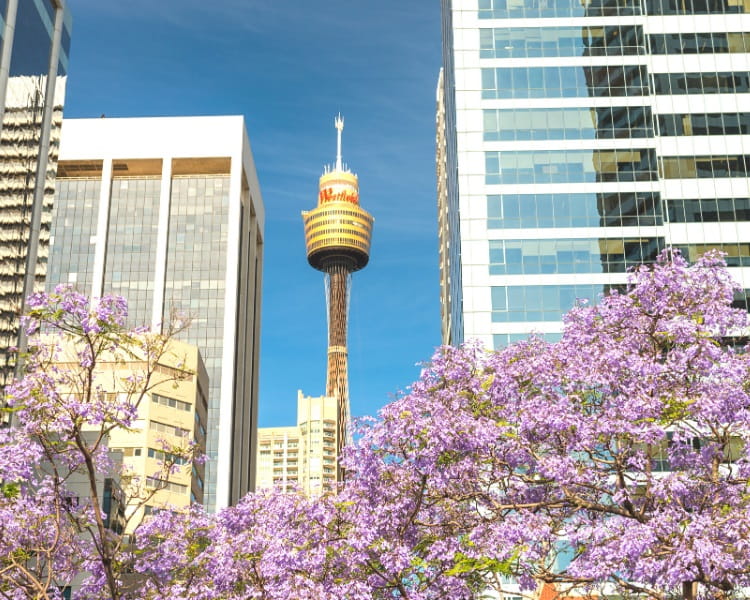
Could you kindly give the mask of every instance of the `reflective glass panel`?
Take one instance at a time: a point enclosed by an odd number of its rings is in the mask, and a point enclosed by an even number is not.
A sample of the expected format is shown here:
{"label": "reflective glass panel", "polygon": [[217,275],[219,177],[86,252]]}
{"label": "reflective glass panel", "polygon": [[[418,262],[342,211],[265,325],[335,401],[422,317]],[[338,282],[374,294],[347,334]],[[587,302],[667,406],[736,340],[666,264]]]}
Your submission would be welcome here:
{"label": "reflective glass panel", "polygon": [[[200,348],[209,377],[209,396],[207,453],[211,458],[216,456],[218,445],[219,406],[221,386],[221,363],[224,328],[225,285],[227,266],[227,244],[229,232],[229,200],[230,176],[197,176],[174,176],[172,183],[166,272],[164,318],[168,319],[172,308],[191,316],[191,326],[179,336]],[[207,494],[205,500],[210,504],[215,501],[216,462],[209,462],[206,467]]]}
{"label": "reflective glass panel", "polygon": [[746,92],[750,91],[750,72],[702,72],[698,73],[659,73],[653,74],[655,94],[668,94],[679,95],[697,93],[725,93]]}
{"label": "reflective glass panel", "polygon": [[678,199],[666,200],[666,208],[669,222],[725,222],[750,221],[750,197],[738,198]]}
{"label": "reflective glass panel", "polygon": [[750,51],[750,33],[705,32],[707,33],[674,33],[649,35],[650,50],[654,54],[681,54],[746,52]]}
{"label": "reflective glass panel", "polygon": [[549,343],[554,343],[560,341],[562,334],[560,333],[552,333],[518,334],[515,333],[511,334],[493,334],[493,347],[495,350],[499,350],[512,344],[528,340],[531,337],[535,337],[540,338]]}
{"label": "reflective glass panel", "polygon": [[750,12],[750,2],[747,0],[646,0],[645,4],[648,15],[661,15],[680,14],[689,15],[735,13],[746,13]]}
{"label": "reflective glass panel", "polygon": [[702,135],[741,135],[750,133],[750,113],[693,113],[689,114],[666,114],[658,115],[658,122],[659,134],[663,136]]}
{"label": "reflective glass panel", "polygon": [[158,233],[158,222],[160,187],[160,178],[156,177],[134,178],[114,178],[112,184],[104,284],[104,292],[124,296],[128,301],[128,323],[133,326],[141,326],[150,324],[152,316],[155,257]]}
{"label": "reflective glass panel", "polygon": [[486,171],[485,180],[487,184],[515,184],[626,181],[647,181],[656,180],[656,157],[654,149],[619,149],[615,150],[570,150],[485,152]]}
{"label": "reflective glass panel", "polygon": [[624,192],[618,193],[501,194],[487,196],[488,229],[543,228],[551,227],[638,226],[659,225],[663,222],[658,192]]}
{"label": "reflective glass panel", "polygon": [[584,56],[623,55],[633,55],[645,53],[645,43],[641,26],[625,26],[618,25],[595,27],[535,27],[480,29],[480,58]]}
{"label": "reflective glass panel", "polygon": [[482,98],[489,99],[578,97],[641,96],[649,94],[647,67],[643,65],[608,66],[604,65],[587,67],[550,66],[542,67],[490,68],[482,69]]}
{"label": "reflective glass panel", "polygon": [[90,296],[93,273],[101,179],[97,178],[65,179],[59,177],[56,181],[56,189],[50,238],[50,252],[46,282],[46,289],[51,292],[57,284],[63,283],[72,285],[80,292]]}
{"label": "reflective glass panel", "polygon": [[660,158],[660,169],[662,177],[667,179],[674,178],[703,178],[726,177],[747,177],[750,160],[750,155],[731,155],[729,156],[703,156],[669,157]]}
{"label": "reflective glass panel", "polygon": [[627,268],[645,263],[653,262],[658,254],[664,247],[664,238],[593,238],[571,239],[560,238],[556,239],[495,240],[489,240],[489,275],[525,274],[586,273],[602,273],[625,272]]}
{"label": "reflective glass panel", "polygon": [[560,321],[563,315],[580,301],[596,302],[613,287],[622,287],[616,286],[593,284],[582,284],[578,285],[540,285],[518,286],[495,286],[491,287],[492,311],[492,322],[545,321]]}
{"label": "reflective glass panel", "polygon": [[681,245],[675,245],[674,248],[679,250],[691,263],[696,261],[704,254],[710,250],[717,249],[725,253],[724,259],[729,267],[745,267],[750,266],[750,243],[728,243],[726,244],[703,244]]}
{"label": "reflective glass panel", "polygon": [[652,137],[653,133],[651,127],[651,108],[647,106],[637,106],[621,107],[525,109],[487,109],[483,111],[484,125],[484,141],[578,139],[599,139]]}
{"label": "reflective glass panel", "polygon": [[640,14],[640,2],[635,0],[495,0],[479,0],[478,9],[478,15],[479,19],[504,18],[555,17],[611,16],[622,15],[633,15]]}

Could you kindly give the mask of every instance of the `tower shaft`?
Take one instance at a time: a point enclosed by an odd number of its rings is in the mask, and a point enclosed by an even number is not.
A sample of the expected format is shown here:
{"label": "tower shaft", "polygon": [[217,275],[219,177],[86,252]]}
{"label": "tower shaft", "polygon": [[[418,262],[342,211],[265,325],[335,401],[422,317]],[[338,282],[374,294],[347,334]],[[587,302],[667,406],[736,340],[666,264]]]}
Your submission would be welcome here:
{"label": "tower shaft", "polygon": [[326,395],[337,398],[337,450],[339,454],[347,439],[347,425],[349,417],[349,408],[347,350],[347,325],[350,272],[350,268],[345,264],[336,262],[326,267],[327,287],[328,322],[329,326],[326,389]]}

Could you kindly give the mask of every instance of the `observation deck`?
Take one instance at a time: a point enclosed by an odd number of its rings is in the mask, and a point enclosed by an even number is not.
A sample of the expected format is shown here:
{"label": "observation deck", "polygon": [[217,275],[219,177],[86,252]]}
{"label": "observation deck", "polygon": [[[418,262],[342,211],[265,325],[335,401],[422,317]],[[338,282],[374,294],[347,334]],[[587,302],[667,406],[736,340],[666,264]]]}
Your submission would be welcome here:
{"label": "observation deck", "polygon": [[359,205],[358,177],[342,165],[340,151],[340,128],[339,130],[339,148],[335,167],[326,169],[319,182],[318,206],[311,210],[302,212],[308,260],[309,264],[316,269],[326,272],[333,264],[342,264],[350,272],[359,270],[368,265],[373,224],[373,217]]}

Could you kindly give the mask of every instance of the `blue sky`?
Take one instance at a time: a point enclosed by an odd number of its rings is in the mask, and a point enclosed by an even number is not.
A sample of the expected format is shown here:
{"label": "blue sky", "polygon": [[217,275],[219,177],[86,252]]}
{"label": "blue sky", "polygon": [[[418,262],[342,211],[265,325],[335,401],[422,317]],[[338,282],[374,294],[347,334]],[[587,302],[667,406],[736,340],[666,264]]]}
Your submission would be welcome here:
{"label": "blue sky", "polygon": [[334,115],[340,111],[346,119],[343,143],[344,160],[360,178],[361,205],[376,217],[370,265],[353,276],[349,334],[350,393],[353,415],[372,414],[420,375],[417,363],[427,360],[440,340],[434,161],[435,86],[440,63],[440,9],[438,0],[211,0],[68,0],[74,18],[65,117],[245,114],[266,211],[261,357],[260,424],[266,426],[294,423],[298,388],[310,395],[322,395],[325,386],[326,326],[323,275],[307,266],[300,211],[316,206],[318,181],[323,165],[335,161]]}

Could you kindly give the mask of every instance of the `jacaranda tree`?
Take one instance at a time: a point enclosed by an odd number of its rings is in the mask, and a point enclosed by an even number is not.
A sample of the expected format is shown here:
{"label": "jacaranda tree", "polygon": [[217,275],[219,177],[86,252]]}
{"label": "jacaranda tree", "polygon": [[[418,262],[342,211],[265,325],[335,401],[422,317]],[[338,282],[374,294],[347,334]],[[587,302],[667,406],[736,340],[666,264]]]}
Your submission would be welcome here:
{"label": "jacaranda tree", "polygon": [[[109,433],[116,428],[131,428],[137,418],[139,405],[155,385],[179,379],[180,375],[164,375],[157,365],[166,357],[174,330],[168,327],[165,334],[125,328],[127,308],[122,298],[106,297],[95,303],[63,285],[51,294],[36,294],[28,299],[29,313],[21,322],[33,339],[30,354],[24,358],[26,376],[6,388],[5,420],[11,425],[0,428],[0,598],[56,598],[74,582],[81,597],[121,599],[129,596],[127,578],[135,559],[131,545],[122,534],[132,516],[124,515],[119,528],[113,526],[101,510],[104,478],[122,476],[123,501],[134,509],[143,507],[160,489],[116,471],[122,468],[112,460],[107,447]],[[164,481],[177,464],[191,463],[195,449],[188,443],[183,447],[171,447],[154,480]],[[122,362],[141,365],[120,379],[112,366]],[[100,374],[105,368],[118,393],[102,388]]]}
{"label": "jacaranda tree", "polygon": [[[439,350],[410,391],[385,407],[377,418],[361,422],[355,443],[345,450],[346,480],[338,494],[312,499],[277,492],[253,495],[213,516],[196,507],[187,513],[159,512],[139,525],[132,545],[100,527],[94,503],[72,515],[64,499],[64,485],[38,465],[87,463],[78,443],[56,450],[71,425],[89,420],[122,427],[133,410],[59,395],[57,381],[38,382],[46,357],[33,355],[28,376],[9,391],[18,425],[1,433],[0,464],[0,598],[41,598],[79,572],[92,574],[80,594],[85,598],[283,599],[468,599],[502,589],[510,581],[532,594],[547,582],[566,594],[635,596],[663,600],[676,597],[739,598],[750,579],[750,357],[736,348],[749,325],[747,312],[731,307],[736,287],[719,256],[711,253],[690,267],[678,254],[664,254],[656,264],[633,271],[628,289],[613,291],[593,305],[581,303],[567,314],[562,340],[552,344],[536,338],[491,353],[474,344]],[[56,321],[69,319],[70,308],[40,300]],[[88,451],[96,474],[103,449]],[[87,336],[81,323],[67,335]]]}
{"label": "jacaranda tree", "polygon": [[[347,463],[356,485],[372,488],[386,481],[385,498],[396,496],[406,503],[404,510],[419,511],[418,522],[435,530],[435,539],[454,545],[457,572],[483,574],[486,583],[500,588],[503,575],[511,574],[530,591],[543,581],[577,586],[579,593],[636,593],[642,597],[661,598],[699,593],[706,597],[737,597],[750,582],[750,359],[727,343],[733,335],[747,334],[748,314],[731,306],[736,287],[718,255],[708,255],[689,268],[681,256],[663,256],[656,265],[636,270],[628,290],[603,297],[596,306],[581,304],[567,313],[562,341],[551,345],[535,338],[492,354],[473,346],[441,350],[408,395],[386,407],[348,456]],[[400,491],[420,485],[425,489],[419,498],[400,496]]]}

